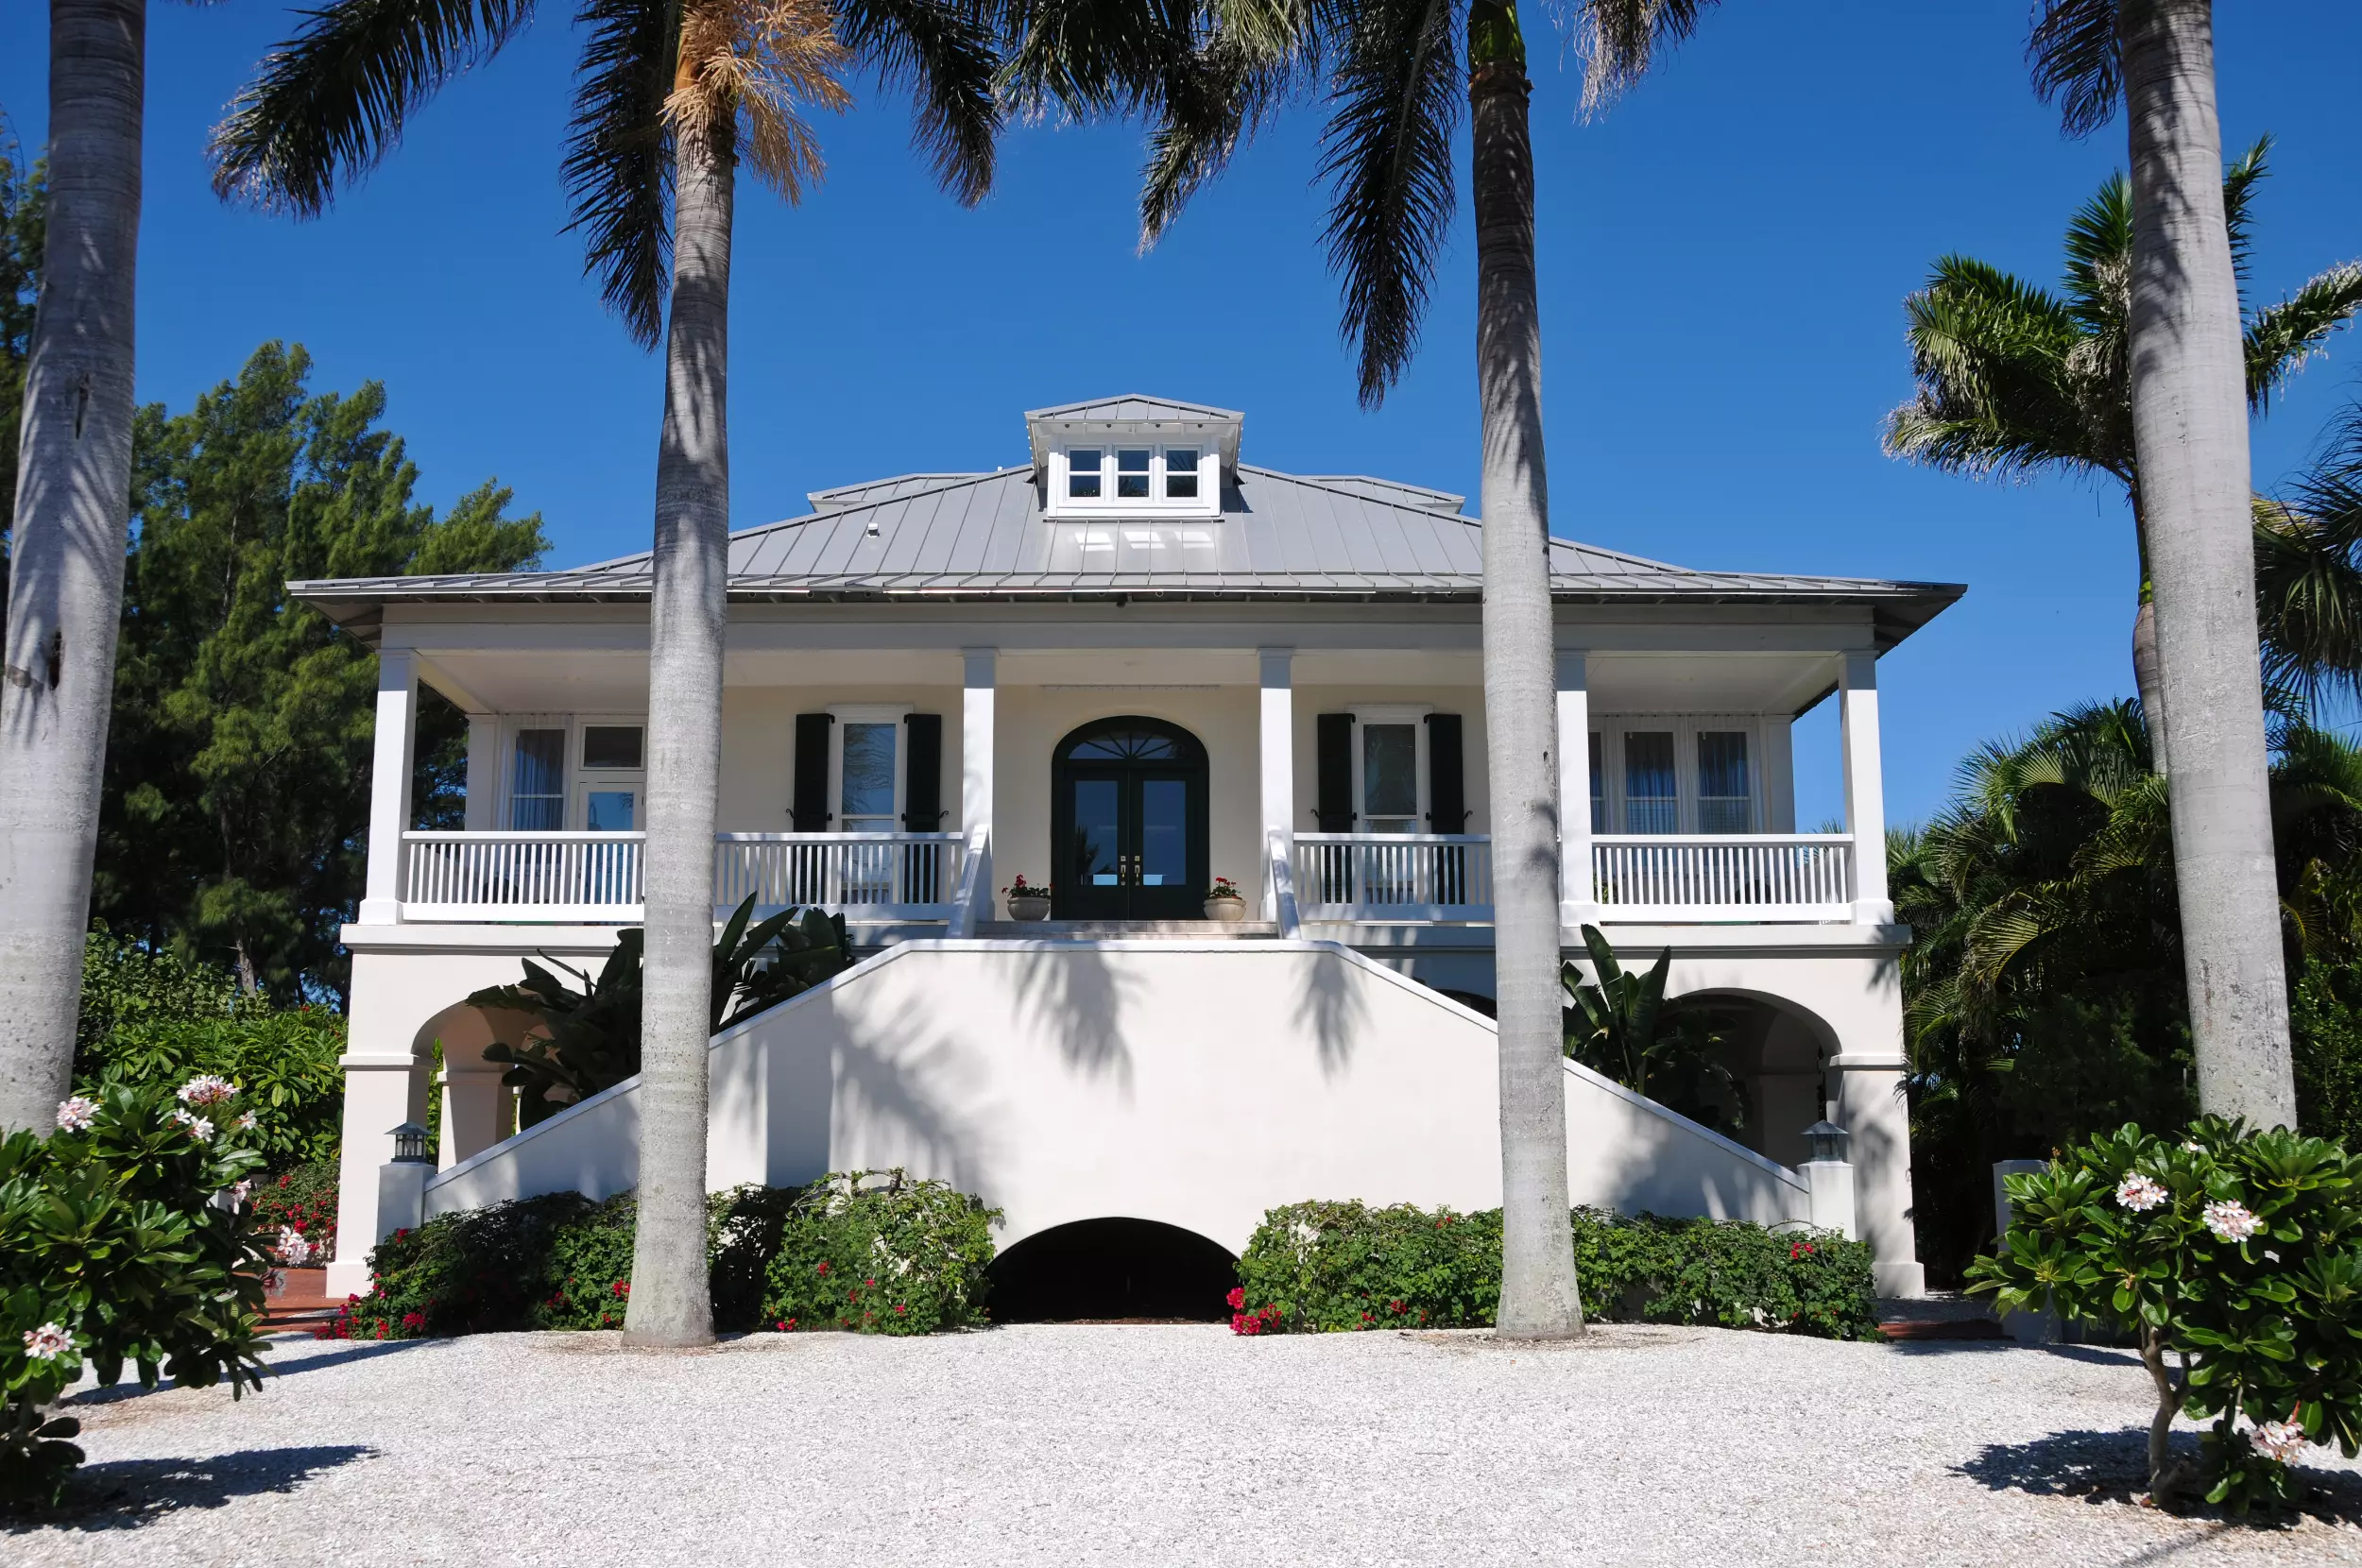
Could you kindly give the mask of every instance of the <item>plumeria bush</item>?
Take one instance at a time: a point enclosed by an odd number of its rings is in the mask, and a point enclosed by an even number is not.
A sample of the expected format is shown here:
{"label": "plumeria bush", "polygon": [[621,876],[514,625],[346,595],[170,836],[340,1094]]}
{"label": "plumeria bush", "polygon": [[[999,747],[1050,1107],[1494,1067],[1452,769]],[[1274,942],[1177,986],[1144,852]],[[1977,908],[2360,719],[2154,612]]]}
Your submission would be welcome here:
{"label": "plumeria bush", "polygon": [[53,1504],[81,1457],[74,1418],[51,1416],[49,1408],[88,1366],[102,1384],[117,1382],[128,1362],[145,1386],[169,1375],[184,1386],[260,1387],[259,1333],[270,1239],[253,1227],[243,1209],[249,1179],[264,1164],[236,1084],[201,1075],[178,1088],[116,1086],[63,1101],[50,1137],[21,1130],[0,1143],[0,1385],[6,1391],[5,1429],[0,1429],[0,1502],[20,1506]]}
{"label": "plumeria bush", "polygon": [[2043,1171],[2009,1179],[2012,1219],[2005,1250],[1970,1267],[1971,1290],[1991,1293],[2005,1310],[2044,1310],[2114,1325],[2134,1338],[2159,1397],[2148,1442],[2149,1493],[2165,1505],[2192,1478],[2169,1449],[2175,1416],[2215,1420],[2202,1443],[2198,1476],[2207,1500],[2238,1511],[2292,1502],[2299,1488],[2289,1466],[2308,1443],[2333,1444],[2351,1458],[2362,1440],[2362,1160],[2336,1142],[2204,1117],[2179,1137],[2149,1134],[2131,1125],[2063,1151]]}
{"label": "plumeria bush", "polygon": [[899,1168],[886,1172],[833,1173],[805,1191],[784,1218],[777,1252],[770,1261],[762,1315],[774,1329],[790,1332],[821,1328],[907,1336],[979,1324],[985,1319],[986,1271],[996,1253],[990,1228],[1001,1222],[1001,1213],[939,1181],[913,1180]]}
{"label": "plumeria bush", "polygon": [[[1467,1214],[1401,1205],[1373,1210],[1359,1202],[1309,1202],[1270,1210],[1240,1264],[1241,1287],[1232,1293],[1233,1329],[1240,1334],[1490,1325],[1497,1310],[1501,1267],[1501,1218],[1498,1209]],[[1576,1209],[1572,1216],[1577,1270],[1587,1315],[1595,1320],[1720,1324],[1845,1338],[1875,1338],[1878,1334],[1868,1246],[1823,1233],[1776,1231],[1745,1222],[1671,1219]]]}
{"label": "plumeria bush", "polygon": [[344,1082],[339,1061],[346,1043],[345,1020],[331,1011],[308,1006],[276,1012],[260,1003],[241,1003],[227,1015],[196,1019],[152,1019],[120,1024],[84,1049],[77,1067],[75,1091],[88,1098],[115,1083],[136,1088],[178,1085],[197,1076],[215,1077],[240,1085],[239,1112],[255,1117],[247,1138],[272,1167],[282,1168],[334,1155],[340,1136]]}

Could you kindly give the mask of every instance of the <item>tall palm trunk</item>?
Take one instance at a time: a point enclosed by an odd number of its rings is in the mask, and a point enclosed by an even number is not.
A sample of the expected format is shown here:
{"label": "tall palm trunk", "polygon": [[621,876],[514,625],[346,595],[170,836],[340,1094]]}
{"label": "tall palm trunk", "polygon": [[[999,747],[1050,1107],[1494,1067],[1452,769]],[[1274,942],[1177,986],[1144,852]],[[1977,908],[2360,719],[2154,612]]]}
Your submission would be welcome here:
{"label": "tall palm trunk", "polygon": [[145,0],[51,0],[48,217],[43,279],[25,387],[0,702],[0,1015],[11,1048],[0,1062],[0,1133],[26,1126],[47,1130],[70,1082],[128,539],[134,384],[134,281],[141,193]]}
{"label": "tall palm trunk", "polygon": [[1504,1214],[1502,1286],[1497,1321],[1503,1337],[1544,1338],[1579,1333],[1583,1325],[1570,1231],[1561,1002],[1554,641],[1548,567],[1546,475],[1540,404],[1538,306],[1534,257],[1533,179],[1523,50],[1513,13],[1492,0],[1471,9],[1472,200],[1478,247],[1478,364],[1482,432],[1483,650],[1495,872],[1499,1100]]}
{"label": "tall palm trunk", "polygon": [[676,134],[675,270],[667,341],[666,395],[659,461],[650,633],[648,817],[644,876],[645,940],[638,1220],[625,1339],[642,1345],[696,1345],[712,1339],[705,1214],[714,859],[728,540],[727,398],[727,314],[735,160],[727,119],[683,126]]}
{"label": "tall palm trunk", "polygon": [[2132,663],[2145,730],[2149,745],[2151,769],[2162,775],[2169,773],[2166,752],[2166,714],[2157,644],[2153,584],[2150,571],[2147,524],[2137,481],[2127,488],[2133,515],[2139,575],[2139,592],[2131,639]]}
{"label": "tall palm trunk", "polygon": [[2238,296],[2223,205],[2209,0],[2148,0],[2118,10],[2130,129],[2134,223],[2131,326],[2133,423],[2154,593],[2159,661],[2166,712],[2182,717],[2171,730],[2172,830],[2201,1109],[2271,1125],[2296,1122],[2287,1009],[2269,812],[2251,541],[2248,419]]}

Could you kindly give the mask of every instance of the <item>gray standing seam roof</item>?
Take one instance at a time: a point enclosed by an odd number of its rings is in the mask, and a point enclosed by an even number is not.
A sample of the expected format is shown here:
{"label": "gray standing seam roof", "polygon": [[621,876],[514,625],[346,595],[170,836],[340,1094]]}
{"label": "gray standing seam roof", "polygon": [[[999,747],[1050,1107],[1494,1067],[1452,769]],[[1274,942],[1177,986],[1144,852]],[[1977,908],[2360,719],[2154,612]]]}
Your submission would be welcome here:
{"label": "gray standing seam roof", "polygon": [[[813,514],[732,534],[727,561],[732,599],[1058,598],[1470,599],[1481,595],[1481,523],[1459,513],[1459,496],[1361,476],[1294,476],[1241,463],[1224,483],[1220,519],[1045,519],[1037,476],[1030,467],[973,474],[913,474],[813,493]],[[1553,537],[1549,560],[1554,598],[1581,602],[1725,601],[1856,603],[1872,606],[1882,648],[1901,639],[1962,594],[1961,586],[1778,574],[1698,571]],[[645,599],[652,584],[648,552],[568,570],[312,581],[289,584],[291,593],[342,622],[365,622],[386,601]]]}

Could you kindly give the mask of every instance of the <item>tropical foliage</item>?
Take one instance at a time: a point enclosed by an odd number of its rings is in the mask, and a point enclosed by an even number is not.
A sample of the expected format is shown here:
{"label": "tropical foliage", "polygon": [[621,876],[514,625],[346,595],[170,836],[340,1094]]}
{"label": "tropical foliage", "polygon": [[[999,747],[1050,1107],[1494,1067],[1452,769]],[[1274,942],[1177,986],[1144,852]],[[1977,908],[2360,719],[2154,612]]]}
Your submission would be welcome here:
{"label": "tropical foliage", "polygon": [[267,1265],[264,1243],[236,1202],[215,1202],[226,1190],[240,1193],[264,1162],[238,1123],[240,1099],[230,1086],[199,1079],[180,1088],[114,1086],[61,1104],[52,1136],[19,1130],[0,1146],[0,1505],[51,1505],[82,1459],[75,1418],[55,1416],[49,1407],[88,1368],[101,1384],[115,1384],[128,1362],[145,1387],[168,1376],[185,1388],[230,1382],[234,1395],[261,1383],[259,1323]]}
{"label": "tropical foliage", "polygon": [[1001,1211],[939,1181],[914,1181],[897,1171],[832,1173],[799,1196],[780,1229],[779,1249],[767,1267],[762,1319],[780,1333],[826,1328],[893,1336],[931,1333],[984,1323],[995,1245],[990,1231],[1002,1220]]}
{"label": "tropical foliage", "polygon": [[1744,1089],[1722,1059],[1724,1036],[1711,1007],[1666,1001],[1664,993],[1673,953],[1668,946],[1648,972],[1636,975],[1623,970],[1600,929],[1586,924],[1581,931],[1597,980],[1586,979],[1578,963],[1569,961],[1563,965],[1563,985],[1574,1003],[1564,1011],[1566,1057],[1709,1128],[1732,1133],[1744,1128],[1747,1118]]}
{"label": "tropical foliage", "polygon": [[[625,927],[597,977],[557,963],[579,985],[577,989],[532,960],[523,960],[523,982],[480,990],[466,998],[471,1006],[529,1014],[536,1025],[522,1045],[494,1044],[484,1050],[485,1060],[511,1064],[502,1082],[521,1089],[521,1125],[530,1126],[641,1071],[644,931]],[[779,1004],[850,966],[844,917],[811,909],[787,910],[751,925],[755,900],[751,895],[734,912],[712,946],[710,1034]]]}
{"label": "tropical foliage", "polygon": [[[2062,712],[2021,741],[1986,745],[1964,763],[1952,804],[1924,830],[1896,832],[1890,842],[1890,887],[1916,940],[1903,960],[1921,1253],[1940,1277],[1950,1277],[1991,1233],[1988,1167],[1996,1158],[2034,1156],[2126,1122],[2175,1126],[2196,1111],[2165,781],[2152,772],[2137,706],[2130,702]],[[2270,784],[2285,931],[2307,1031],[2300,1110],[2308,1129],[2349,1134],[2353,1066],[2343,1053],[2357,1032],[2347,977],[2362,945],[2362,749],[2293,721],[2283,725]]]}
{"label": "tropical foliage", "polygon": [[2207,1500],[2243,1513],[2259,1502],[2280,1507],[2295,1500],[2298,1483],[2288,1465],[2308,1443],[2332,1444],[2352,1458],[2362,1446],[2362,1210],[2353,1202],[2362,1162],[2335,1142],[2204,1117],[2180,1135],[2152,1135],[2132,1125],[2064,1150],[2045,1171],[2009,1179],[2012,1217],[2007,1250],[1976,1262],[1972,1289],[1992,1294],[2005,1310],[2048,1310],[2119,1326],[2134,1337],[2159,1399],[2148,1444],[2149,1491],[2159,1504],[2170,1503],[2188,1476],[2169,1446],[2175,1417],[2216,1418],[2199,1467]]}
{"label": "tropical foliage", "polygon": [[[1402,1205],[1376,1208],[1351,1202],[1300,1203],[1268,1210],[1240,1261],[1240,1286],[1232,1299],[1234,1332],[1244,1334],[1482,1326],[1492,1323],[1501,1280],[1501,1211],[1469,1213]],[[1869,1245],[1826,1233],[1771,1229],[1748,1222],[1632,1217],[1579,1207],[1570,1214],[1575,1267],[1584,1285],[1587,1315],[1601,1321],[1709,1324],[1849,1339],[1874,1339],[1878,1331]]]}

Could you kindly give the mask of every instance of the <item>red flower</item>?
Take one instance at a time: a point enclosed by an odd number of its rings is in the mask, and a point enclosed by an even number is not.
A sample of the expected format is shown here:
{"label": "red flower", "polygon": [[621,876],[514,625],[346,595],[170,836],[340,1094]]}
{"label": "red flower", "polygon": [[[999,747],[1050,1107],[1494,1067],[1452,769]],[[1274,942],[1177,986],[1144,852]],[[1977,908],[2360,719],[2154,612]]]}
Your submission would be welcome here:
{"label": "red flower", "polygon": [[898,1304],[895,1309],[898,1314],[904,1313],[907,1311],[906,1305]]}
{"label": "red flower", "polygon": [[817,1273],[824,1276],[829,1272],[830,1267],[826,1261],[822,1261],[817,1266]]}
{"label": "red flower", "polygon": [[872,1278],[865,1278],[863,1283],[865,1287],[874,1287],[876,1281]]}
{"label": "red flower", "polygon": [[1235,1312],[1242,1309],[1244,1301],[1243,1287],[1234,1287],[1228,1293],[1226,1299],[1227,1304]]}

